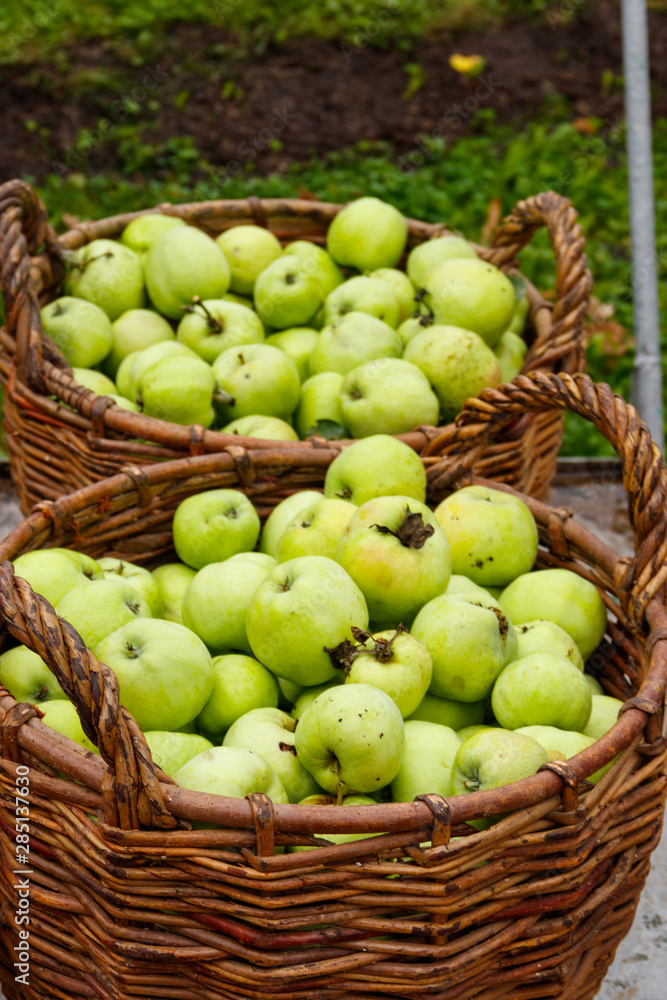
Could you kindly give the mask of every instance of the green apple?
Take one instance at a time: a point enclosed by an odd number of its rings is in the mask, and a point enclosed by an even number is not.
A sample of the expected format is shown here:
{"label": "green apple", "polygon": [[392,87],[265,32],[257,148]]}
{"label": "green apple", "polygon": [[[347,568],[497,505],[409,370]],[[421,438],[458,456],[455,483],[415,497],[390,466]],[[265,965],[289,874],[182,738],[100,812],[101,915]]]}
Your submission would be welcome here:
{"label": "green apple", "polygon": [[455,258],[464,258],[477,259],[477,255],[469,243],[461,237],[451,236],[443,236],[428,240],[416,246],[410,251],[407,261],[407,273],[416,288],[423,288],[429,275],[437,265]]}
{"label": "green apple", "polygon": [[225,255],[229,264],[231,275],[230,288],[232,292],[247,295],[252,295],[257,277],[266,267],[281,256],[282,250],[280,242],[268,229],[253,225],[240,225],[228,229],[216,238],[216,242]]}
{"label": "green apple", "polygon": [[527,317],[530,310],[530,303],[526,294],[520,294],[515,303],[515,307],[513,316],[508,328],[508,331],[518,336],[522,334],[524,330]]}
{"label": "green apple", "polygon": [[116,386],[111,380],[101,372],[91,369],[72,367],[72,374],[74,381],[100,396],[113,396],[116,392]]}
{"label": "green apple", "polygon": [[296,731],[296,747],[300,760],[322,788],[341,798],[348,791],[372,792],[392,782],[398,773],[403,754],[405,739],[403,719],[395,703],[383,690],[363,684],[345,684],[321,693],[299,721]]}
{"label": "green apple", "polygon": [[63,296],[42,308],[40,314],[43,331],[55,344],[69,365],[78,368],[89,368],[102,362],[112,348],[113,342],[113,333],[111,323],[104,310],[94,303],[70,296]]}
{"label": "green apple", "polygon": [[128,355],[164,341],[173,341],[175,337],[174,331],[167,321],[157,313],[148,309],[132,309],[119,316],[112,325],[113,339],[112,348],[105,361],[105,370],[114,378],[121,363]]}
{"label": "green apple", "polygon": [[319,790],[317,783],[300,761],[295,745],[295,736],[296,722],[291,716],[277,708],[259,708],[249,712],[234,722],[224,737],[223,746],[239,747],[251,750],[260,755],[273,769],[282,783],[290,802],[298,802],[309,795],[316,794]]}
{"label": "green apple", "polygon": [[418,707],[411,714],[410,719],[435,723],[458,731],[467,727],[482,723],[484,718],[484,701],[472,702],[462,702],[446,698],[439,697],[427,691]]}
{"label": "green apple", "polygon": [[490,694],[499,675],[515,658],[517,647],[516,633],[500,605],[489,596],[462,593],[438,596],[423,607],[412,624],[411,633],[427,647],[433,659],[433,673],[430,692],[440,697],[469,702],[479,702]]}
{"label": "green apple", "polygon": [[186,345],[211,366],[222,352],[231,348],[264,342],[264,330],[262,322],[253,310],[241,305],[223,299],[202,301],[195,295],[193,304],[182,308],[186,314],[180,321],[177,332],[178,341]]}
{"label": "green apple", "polygon": [[213,686],[210,696],[197,718],[198,726],[217,740],[239,719],[255,709],[277,708],[279,693],[276,677],[254,658],[241,654],[227,654],[213,658]]}
{"label": "green apple", "polygon": [[122,396],[115,394],[109,394],[109,398],[111,398],[117,406],[123,409],[134,412],[141,412],[140,406],[135,402]]}
{"label": "green apple", "polygon": [[183,219],[176,217],[153,213],[142,215],[132,220],[125,228],[120,237],[120,242],[129,247],[138,254],[147,252],[156,236],[169,229],[186,225]]}
{"label": "green apple", "polygon": [[182,623],[200,637],[211,651],[236,650],[250,654],[251,648],[246,634],[245,621],[247,608],[256,589],[276,563],[275,559],[265,553],[243,552],[221,562],[211,563],[200,569],[188,588],[183,601],[182,610]]}
{"label": "green apple", "polygon": [[621,700],[610,696],[593,694],[591,712],[587,723],[580,731],[586,736],[595,740],[599,739],[614,726],[618,719],[620,710],[623,704]]}
{"label": "green apple", "polygon": [[58,699],[46,702],[39,707],[43,715],[42,722],[47,726],[60,733],[89,751],[99,755],[99,750],[88,738],[84,732],[77,712],[72,703],[67,700]]}
{"label": "green apple", "polygon": [[149,606],[152,618],[162,618],[163,608],[163,599],[157,582],[150,571],[142,567],[126,561],[110,557],[105,557],[99,560],[99,566],[103,571],[106,579],[113,579],[122,578],[140,594]]}
{"label": "green apple", "polygon": [[454,326],[435,325],[426,328],[409,342],[403,354],[405,360],[417,365],[427,377],[439,399],[442,412],[446,419],[452,419],[461,409],[467,399],[478,396],[483,388],[496,386],[500,379],[500,366],[493,352],[476,333]]}
{"label": "green apple", "polygon": [[138,618],[151,618],[151,612],[147,602],[129,582],[120,578],[90,581],[68,592],[56,605],[56,613],[74,627],[87,647],[93,651],[103,639],[127,623],[132,623]]}
{"label": "green apple", "polygon": [[358,509],[353,503],[337,498],[326,499],[320,498],[316,503],[299,511],[286,527],[279,541],[277,556],[278,562],[282,563],[294,558],[307,555],[321,555],[335,560],[339,541],[347,524]]}
{"label": "green apple", "polygon": [[322,291],[323,299],[335,288],[344,282],[344,277],[340,269],[328,252],[318,245],[306,240],[299,240],[286,245],[283,252],[286,255],[295,255],[310,267],[311,273],[318,279]]}
{"label": "green apple", "polygon": [[295,363],[302,384],[309,377],[310,371],[309,365],[310,356],[319,336],[316,330],[305,327],[299,327],[281,331],[270,336],[266,339],[266,343],[283,351]]}
{"label": "green apple", "polygon": [[229,292],[228,292],[221,298],[225,301],[232,302],[254,310],[254,303],[251,297],[239,295]]}
{"label": "green apple", "polygon": [[457,731],[457,734],[460,738],[462,742],[466,740],[469,737],[480,731],[484,730],[498,728],[493,726],[484,724],[474,724],[463,728]]}
{"label": "green apple", "polygon": [[[339,804],[335,796],[320,793],[306,797],[298,804],[307,805],[335,805],[340,804],[341,807],[350,806],[372,806],[377,804],[373,798],[365,795],[346,795]],[[313,835],[327,842],[319,846],[335,845],[365,839],[369,836],[377,836],[378,834],[353,834],[348,833],[332,834],[328,832],[322,833],[318,832]],[[295,853],[318,849],[314,846],[299,846],[295,845],[287,848],[287,853]]]}
{"label": "green apple", "polygon": [[488,597],[489,591],[474,582],[464,575],[452,574],[444,592],[448,595],[463,593],[478,593]]}
{"label": "green apple", "polygon": [[[556,727],[535,725],[519,728],[517,732],[535,739],[549,754],[550,759],[560,759],[561,754],[563,759],[568,760],[594,744],[595,740],[578,732],[566,731]],[[595,784],[602,778],[611,765],[609,764],[591,775],[588,780]]]}
{"label": "green apple", "polygon": [[426,721],[411,720],[405,723],[405,747],[401,764],[398,772],[391,784],[392,797],[395,802],[406,802],[414,800],[417,795],[435,793],[447,798],[451,793],[451,771],[454,760],[462,741],[453,729]]}
{"label": "green apple", "polygon": [[584,674],[585,678],[591,690],[592,695],[604,695],[605,692],[602,686],[597,679],[589,674]]}
{"label": "green apple", "polygon": [[174,622],[147,618],[128,623],[106,637],[94,650],[97,659],[107,664],[118,676],[120,702],[132,715],[142,730],[175,730],[192,721],[201,711],[210,696],[213,686],[213,670],[210,655],[203,642],[188,629]]}
{"label": "green apple", "polygon": [[330,465],[325,478],[325,496],[346,498],[358,506],[377,497],[402,496],[425,502],[427,478],[423,463],[415,451],[403,442],[387,435],[374,435],[356,442],[342,451]]}
{"label": "green apple", "polygon": [[585,661],[593,652],[606,632],[607,616],[605,606],[597,589],[592,583],[572,571],[562,568],[550,568],[525,574],[517,578],[504,589],[499,600],[513,624],[522,624],[539,619],[551,621],[563,628],[575,642]]}
{"label": "green apple", "polygon": [[260,542],[260,550],[272,556],[277,557],[278,548],[282,534],[287,526],[298,513],[323,499],[323,493],[312,490],[304,490],[292,494],[285,498],[273,509],[264,526]]}
{"label": "green apple", "polygon": [[443,501],[435,510],[435,517],[450,543],[453,572],[467,577],[481,586],[506,586],[517,577],[530,571],[536,559],[538,544],[537,528],[530,510],[519,497],[480,485],[471,485],[458,490]]}
{"label": "green apple", "polygon": [[312,376],[327,371],[345,374],[364,362],[379,358],[399,357],[402,349],[401,342],[397,332],[381,320],[360,312],[352,312],[325,326],[319,335],[310,357],[310,369]]}
{"label": "green apple", "polygon": [[289,254],[282,256],[267,266],[256,279],[254,293],[255,306],[260,317],[265,324],[277,329],[285,329],[307,325],[321,307],[324,298],[322,288],[312,266],[295,255]]}
{"label": "green apple", "polygon": [[197,570],[211,563],[219,563],[238,553],[252,551],[257,541],[260,530],[260,519],[250,500],[239,491],[228,489],[218,489],[193,495],[182,501],[175,512],[172,529],[175,549],[181,561]]}
{"label": "green apple", "polygon": [[298,722],[303,715],[321,693],[335,686],[343,684],[345,679],[344,675],[342,671],[337,671],[336,676],[322,684],[303,688],[295,701],[291,713],[292,717]]}
{"label": "green apple", "polygon": [[370,271],[385,267],[394,267],[402,256],[407,240],[407,223],[403,215],[392,206],[374,197],[362,197],[344,207],[330,224],[327,236],[327,250],[339,265],[354,267],[361,271]]}
{"label": "green apple", "polygon": [[429,327],[433,325],[433,318],[428,315],[415,313],[415,314],[401,323],[397,330],[403,346],[403,353],[412,339]]}
{"label": "green apple", "polygon": [[180,787],[212,795],[218,795],[239,798],[244,798],[253,793],[266,793],[274,803],[285,803],[289,801],[281,782],[269,764],[259,755],[244,748],[215,746],[192,758],[178,770],[173,778]]}
{"label": "green apple", "polygon": [[563,656],[570,660],[580,671],[584,671],[584,661],[575,643],[565,630],[552,622],[541,620],[537,620],[524,624],[515,626],[518,643],[518,652],[517,659],[522,658],[530,653],[542,650]]}
{"label": "green apple", "polygon": [[294,441],[300,440],[298,435],[286,421],[276,417],[263,415],[250,415],[234,420],[222,428],[223,433],[269,440]]}
{"label": "green apple", "polygon": [[201,358],[172,356],[164,358],[154,364],[143,373],[138,382],[138,401],[146,415],[184,425],[197,424],[210,427],[214,419],[212,401],[215,388],[215,380],[212,369]]}
{"label": "green apple", "polygon": [[196,573],[194,569],[181,563],[171,563],[160,566],[151,572],[158,585],[163,605],[162,618],[182,624],[182,605],[185,594]]}
{"label": "green apple", "polygon": [[570,731],[583,732],[591,714],[592,698],[590,690],[581,672],[570,660],[555,653],[536,651],[509,664],[494,684],[492,698],[492,706],[495,717],[504,728],[513,730],[526,726],[551,726]]}
{"label": "green apple", "polygon": [[354,438],[358,438],[380,433],[389,435],[406,433],[421,425],[436,425],[439,417],[439,400],[433,391],[427,378],[417,366],[398,358],[382,357],[358,366],[345,375],[341,389],[341,407],[344,420]]}
{"label": "green apple", "polygon": [[455,795],[488,790],[518,781],[535,774],[548,760],[547,752],[537,741],[526,735],[494,728],[481,730],[466,739],[460,746],[452,765],[451,792]]}
{"label": "green apple", "polygon": [[116,373],[116,385],[121,396],[131,400],[136,400],[139,390],[139,381],[146,371],[161,360],[172,357],[182,357],[197,358],[196,354],[183,344],[173,340],[165,340],[152,345],[139,351],[133,352],[122,361]]}
{"label": "green apple", "polygon": [[96,561],[84,554],[63,548],[36,550],[21,555],[14,560],[14,572],[16,576],[25,579],[36,593],[41,595],[54,607],[69,591],[93,580],[103,580],[103,572]]}
{"label": "green apple", "polygon": [[172,319],[181,319],[183,306],[191,305],[195,294],[204,300],[221,298],[229,288],[230,278],[230,269],[225,255],[213,239],[195,227],[188,226],[169,229],[157,235],[152,242],[145,259],[146,286],[151,300],[159,312]]}
{"label": "green apple", "polygon": [[253,415],[275,416],[283,420],[290,418],[299,401],[301,385],[297,369],[293,361],[280,349],[263,344],[250,344],[224,350],[214,362],[212,370],[218,388],[231,397],[231,402],[221,402],[218,407],[221,420],[226,423],[241,417]]}
{"label": "green apple", "polygon": [[502,383],[512,381],[521,370],[527,353],[527,344],[521,337],[508,329],[501,337],[494,350],[499,363]]}
{"label": "green apple", "polygon": [[401,324],[413,314],[416,308],[415,295],[415,287],[406,273],[394,268],[381,268],[371,272],[368,276],[373,279],[384,281],[392,289],[399,306],[398,325]]}
{"label": "green apple", "polygon": [[420,609],[446,588],[451,572],[449,544],[434,515],[426,505],[406,496],[383,496],[368,501],[360,506],[345,528],[336,552],[336,558],[364,594],[371,620],[409,623]]}
{"label": "green apple", "polygon": [[322,372],[312,376],[303,383],[299,403],[294,415],[295,426],[301,438],[320,433],[328,426],[340,431],[338,437],[345,437],[347,430],[343,420],[340,393],[344,376],[337,372]]}
{"label": "green apple", "polygon": [[40,656],[23,645],[4,651],[0,657],[0,685],[9,690],[18,703],[25,702],[40,704],[46,701],[66,698],[55,676]]}
{"label": "green apple", "polygon": [[202,736],[194,733],[163,731],[149,731],[144,734],[154,762],[165,774],[172,776],[189,760],[200,753],[212,748],[213,744]]}
{"label": "green apple", "polygon": [[360,313],[375,317],[395,329],[400,322],[399,303],[390,284],[380,279],[364,276],[356,276],[346,281],[329,294],[325,302],[324,319],[327,326],[334,323],[350,313]]}
{"label": "green apple", "polygon": [[353,625],[365,629],[368,624],[368,613],[362,593],[346,572],[334,561],[321,556],[303,556],[278,565],[260,584],[251,600],[246,617],[246,630],[253,653],[269,669],[280,676],[306,686],[320,684],[334,676],[336,670],[328,651],[347,638],[351,638],[351,629]]}
{"label": "green apple", "polygon": [[278,707],[285,711],[290,711],[304,690],[303,686],[294,683],[283,678],[276,678],[279,692]]}
{"label": "green apple", "polygon": [[75,251],[73,263],[65,278],[63,286],[65,293],[89,301],[100,307],[112,321],[130,309],[142,308],[145,302],[144,277],[141,259],[133,250],[119,242],[107,239],[97,239]]}
{"label": "green apple", "polygon": [[426,305],[434,315],[435,323],[464,328],[478,334],[491,348],[496,345],[512,320],[515,306],[515,292],[511,281],[495,266],[479,259],[453,258],[437,265],[429,274],[424,283]]}
{"label": "green apple", "polygon": [[396,630],[388,630],[371,634],[367,632],[356,632],[357,643],[356,648],[348,643],[338,650],[338,659],[345,676],[345,684],[366,684],[384,691],[396,704],[403,718],[410,716],[420,704],[430,685],[432,673],[432,659],[427,649],[403,628],[399,626]]}

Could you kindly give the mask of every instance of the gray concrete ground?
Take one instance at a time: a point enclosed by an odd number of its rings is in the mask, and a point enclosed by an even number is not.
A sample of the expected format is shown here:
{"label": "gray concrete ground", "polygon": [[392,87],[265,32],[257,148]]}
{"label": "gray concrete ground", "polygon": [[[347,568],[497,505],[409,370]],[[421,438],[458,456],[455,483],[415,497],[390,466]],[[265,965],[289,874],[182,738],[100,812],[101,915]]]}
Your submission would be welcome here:
{"label": "gray concrete ground", "polygon": [[[619,948],[596,1000],[667,1000],[667,834],[664,834],[660,846],[653,856],[652,869],[641,899],[632,929]],[[632,534],[628,526],[625,497],[615,469],[611,466],[593,471],[588,463],[564,462],[550,498],[551,505],[570,508],[578,520],[623,555],[632,553]],[[20,522],[21,516],[7,480],[0,478],[0,538]]]}

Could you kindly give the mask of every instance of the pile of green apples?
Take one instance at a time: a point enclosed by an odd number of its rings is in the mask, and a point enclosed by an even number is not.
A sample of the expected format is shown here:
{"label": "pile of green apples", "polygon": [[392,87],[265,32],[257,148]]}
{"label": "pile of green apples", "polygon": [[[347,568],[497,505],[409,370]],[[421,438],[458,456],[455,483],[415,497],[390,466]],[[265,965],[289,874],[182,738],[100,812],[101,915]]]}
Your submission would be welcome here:
{"label": "pile of green apples", "polygon": [[70,254],[62,296],[41,309],[42,327],[64,355],[77,382],[100,395],[110,396],[120,407],[184,425],[197,424],[245,436],[297,441],[317,434],[330,439],[406,433],[416,427],[451,421],[465,402],[485,388],[513,378],[520,370],[527,350],[522,334],[528,307],[524,283],[510,281],[499,269],[481,260],[467,241],[454,235],[435,238],[413,248],[407,256],[406,271],[397,268],[404,257],[408,232],[406,219],[392,206],[370,196],[348,204],[333,220],[327,233],[327,249],[305,239],[283,245],[269,230],[253,225],[238,225],[213,238],[179,218],[154,214],[136,217],[117,240],[98,239]]}
{"label": "pile of green apples", "polygon": [[[605,694],[583,665],[605,634],[606,608],[594,584],[565,568],[534,569],[539,539],[532,513],[518,496],[478,485],[455,491],[433,511],[426,505],[426,474],[419,456],[396,437],[375,434],[344,449],[329,468],[323,490],[294,493],[275,506],[263,529],[253,503],[237,490],[217,489],[190,496],[177,507],[172,526],[177,561],[149,570],[111,557],[98,560],[67,549],[36,550],[16,558],[14,567],[117,675],[121,701],[143,730],[157,765],[183,788],[229,796],[265,792],[276,802],[357,804],[411,800],[422,793],[457,795],[507,784],[535,773],[548,760],[566,760],[589,746],[615,724],[622,702]],[[0,682],[20,701],[39,703],[45,723],[93,751],[74,709],[40,657],[21,645],[0,656]]]}

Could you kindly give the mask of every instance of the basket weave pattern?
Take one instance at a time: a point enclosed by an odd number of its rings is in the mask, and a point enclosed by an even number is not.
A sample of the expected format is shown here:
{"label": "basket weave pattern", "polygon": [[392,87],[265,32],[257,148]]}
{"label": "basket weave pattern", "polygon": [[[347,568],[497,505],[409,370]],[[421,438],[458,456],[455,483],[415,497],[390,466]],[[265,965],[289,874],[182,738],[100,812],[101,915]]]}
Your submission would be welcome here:
{"label": "basket weave pattern", "polygon": [[[17,766],[31,769],[31,985],[20,997],[211,1000],[287,998],[447,1000],[591,1000],[630,923],[660,835],[665,797],[667,659],[665,473],[660,454],[631,406],[587,378],[538,374],[484,394],[467,405],[454,428],[443,434],[429,472],[434,497],[470,480],[470,469],[501,425],[537,408],[571,409],[587,417],[614,444],[623,460],[629,511],[636,538],[635,558],[622,559],[573,520],[570,513],[527,498],[540,532],[540,565],[569,567],[597,584],[611,614],[606,638],[590,661],[607,692],[628,701],[615,729],[570,762],[549,764],[535,776],[500,789],[447,799],[432,795],[411,803],[345,808],[274,805],[262,794],[239,800],[187,792],[154,767],[142,733],[119,703],[116,677],[85,648],[76,632],[4,562],[0,566],[0,616],[4,630],[42,655],[76,706],[86,734],[99,746],[101,757],[87,752],[40,723],[37,712],[0,689],[2,753],[0,757],[0,930],[9,955],[15,943],[15,784]],[[169,550],[172,501],[225,483],[245,461],[222,453],[127,472],[39,508],[0,545],[1,560],[43,545],[72,544],[82,551],[146,558]],[[380,835],[299,854],[276,852],[276,847],[323,844],[336,831]],[[17,998],[10,959],[2,957],[0,971],[9,1000]],[[473,833],[464,820],[499,814],[505,815],[487,831]],[[593,788],[585,778],[618,755],[607,775]],[[192,821],[215,823],[220,829],[189,829]],[[261,456],[261,449],[247,457],[246,468]]]}
{"label": "basket weave pattern", "polygon": [[[98,238],[118,238],[135,213],[79,224],[58,239],[48,222],[45,209],[35,192],[23,182],[11,181],[0,187],[0,267],[7,322],[0,336],[0,379],[5,391],[4,417],[10,462],[24,513],[40,499],[53,499],[119,472],[126,464],[147,465],[162,460],[218,452],[232,446],[266,449],[266,442],[227,435],[198,426],[184,427],[120,409],[107,397],[99,397],[73,381],[70,370],[54,344],[42,333],[39,308],[57,295],[64,272],[66,254]],[[584,324],[592,282],[586,263],[585,244],[571,201],[549,191],[519,203],[498,229],[491,248],[476,247],[481,256],[509,273],[517,273],[515,256],[541,226],[548,229],[556,261],[556,287],[553,308],[529,284],[531,345],[522,371],[569,372],[584,370]],[[269,227],[283,243],[304,238],[324,245],[328,225],[342,206],[309,201],[250,198],[243,200],[160,206],[153,210],[177,216],[215,236],[233,225],[253,223]],[[553,474],[562,434],[562,418],[557,411],[535,412],[503,430],[474,471],[485,477],[500,480],[531,495],[544,499]],[[408,248],[447,231],[444,226],[408,220]],[[288,466],[293,452],[311,457],[319,442],[281,442]],[[420,453],[439,432],[434,428],[426,428],[404,437]]]}

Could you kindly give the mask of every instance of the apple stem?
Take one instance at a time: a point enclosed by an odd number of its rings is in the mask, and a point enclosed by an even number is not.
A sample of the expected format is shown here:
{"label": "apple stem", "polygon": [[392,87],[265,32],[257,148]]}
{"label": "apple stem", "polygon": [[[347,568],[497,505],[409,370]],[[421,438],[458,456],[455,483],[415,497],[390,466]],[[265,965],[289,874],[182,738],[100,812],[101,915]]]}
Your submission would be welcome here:
{"label": "apple stem", "polygon": [[189,313],[195,313],[198,305],[204,314],[209,331],[209,335],[211,335],[222,332],[223,328],[221,323],[212,315],[201,299],[199,295],[193,295],[193,301],[194,305],[185,305],[180,307],[182,311]]}
{"label": "apple stem", "polygon": [[421,550],[428,538],[433,535],[435,530],[432,524],[425,524],[421,512],[412,513],[409,507],[406,507],[406,516],[396,532],[385,525],[375,524],[371,526],[383,534],[390,534],[399,539],[403,546]]}
{"label": "apple stem", "polygon": [[71,266],[72,270],[79,270],[83,271],[87,268],[89,264],[97,260],[113,257],[113,251],[107,251],[101,254],[83,261],[74,261]]}
{"label": "apple stem", "polygon": [[480,781],[477,779],[471,779],[464,781],[464,786],[470,791],[478,791],[480,787]]}
{"label": "apple stem", "polygon": [[235,405],[235,398],[223,390],[218,390],[213,393],[213,398],[214,402],[218,404],[222,404],[231,406]]}
{"label": "apple stem", "polygon": [[394,654],[393,647],[393,643],[400,634],[407,633],[408,629],[400,623],[396,629],[395,634],[388,639],[372,637],[375,644],[375,655],[379,663],[387,663],[392,659]]}

